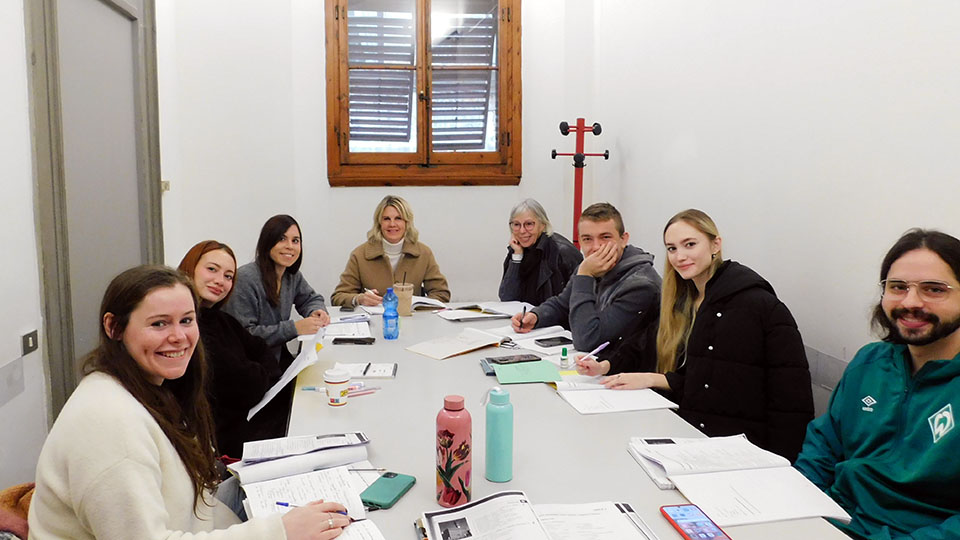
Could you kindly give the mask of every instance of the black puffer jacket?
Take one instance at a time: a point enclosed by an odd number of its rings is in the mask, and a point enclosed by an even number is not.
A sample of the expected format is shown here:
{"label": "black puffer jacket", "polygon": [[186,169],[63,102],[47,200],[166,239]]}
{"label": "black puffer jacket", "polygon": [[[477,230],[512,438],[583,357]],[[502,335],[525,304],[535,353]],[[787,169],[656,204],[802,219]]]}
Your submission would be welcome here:
{"label": "black puffer jacket", "polygon": [[723,436],[744,433],[754,444],[795,461],[803,442],[806,426],[813,417],[811,380],[803,344],[795,321],[787,307],[777,298],[771,285],[754,271],[736,262],[726,260],[706,285],[705,297],[699,309],[688,341],[684,360],[684,351],[680,351],[677,371],[665,374],[671,388],[671,396],[679,405],[679,415],[709,436]]}

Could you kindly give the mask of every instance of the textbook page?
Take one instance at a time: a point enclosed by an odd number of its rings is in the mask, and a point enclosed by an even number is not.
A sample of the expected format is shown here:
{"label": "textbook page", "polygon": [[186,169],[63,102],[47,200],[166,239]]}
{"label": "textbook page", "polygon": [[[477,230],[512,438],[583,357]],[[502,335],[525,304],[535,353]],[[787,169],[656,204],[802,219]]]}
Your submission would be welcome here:
{"label": "textbook page", "polygon": [[598,389],[598,390],[558,391],[558,394],[581,414],[597,414],[630,411],[674,408],[678,406],[651,389],[623,390]]}
{"label": "textbook page", "polygon": [[[485,330],[487,332],[502,337],[509,338],[514,341],[529,339],[539,339],[543,337],[551,337],[563,335],[573,338],[562,326],[557,325],[534,329],[526,333],[518,333],[513,330],[512,325],[507,325]],[[572,346],[568,346],[568,349],[572,349]]]}
{"label": "textbook page", "polygon": [[369,322],[356,322],[333,324],[326,326],[323,339],[326,343],[337,337],[362,338],[367,337],[373,337],[370,328]]}
{"label": "textbook page", "polygon": [[679,475],[669,477],[686,498],[701,508],[720,527],[814,517],[827,517],[849,522],[851,518],[838,504],[795,469],[791,467],[771,468]]}
{"label": "textbook page", "polygon": [[252,518],[260,517],[278,513],[286,513],[294,507],[303,505],[320,499],[338,502],[346,506],[349,516],[355,519],[365,519],[365,511],[358,492],[354,488],[354,481],[345,466],[244,485],[243,489],[247,496]]}
{"label": "textbook page", "polygon": [[426,308],[446,309],[448,307],[444,303],[438,300],[423,296],[413,295],[411,299],[411,309]]}
{"label": "textbook page", "polygon": [[[542,525],[552,540],[581,540],[587,538],[594,540],[656,540],[657,536],[648,528],[644,531],[638,523],[643,521],[629,508],[633,517],[628,517],[627,505],[616,505],[610,501],[584,504],[536,504],[534,508]],[[634,516],[638,521],[632,521]]]}
{"label": "textbook page", "polygon": [[603,376],[574,375],[561,373],[561,381],[556,383],[557,390],[567,391],[584,390],[599,390],[607,388],[600,382]]}
{"label": "textbook page", "polygon": [[340,540],[386,540],[377,526],[368,519],[353,522],[344,529],[341,535],[337,537]]}
{"label": "textbook page", "polygon": [[680,443],[669,443],[670,439],[632,438],[631,443],[641,455],[657,464],[669,476],[683,474],[790,466],[789,460],[759,447],[750,442],[743,434],[736,436],[688,439]]}
{"label": "textbook page", "polygon": [[395,378],[398,367],[398,363],[343,363],[337,362],[334,368],[346,370],[350,375],[351,379],[358,378]]}
{"label": "textbook page", "polygon": [[303,346],[299,354],[283,374],[278,382],[267,391],[262,400],[249,410],[247,417],[247,422],[262,409],[268,403],[290,382],[304,369],[317,362],[317,347],[321,346],[308,344]]}
{"label": "textbook page", "polygon": [[523,491],[503,491],[455,508],[423,513],[423,523],[431,540],[443,540],[449,538],[468,538],[472,540],[551,540],[541,525],[532,506]]}
{"label": "textbook page", "polygon": [[283,457],[308,453],[324,449],[363,444],[370,442],[364,433],[358,432],[287,437],[244,442],[242,460],[247,463],[259,462]]}
{"label": "textbook page", "polygon": [[492,345],[499,345],[501,338],[483,331],[471,328],[465,328],[457,336],[447,336],[433,339],[410,346],[406,350],[440,360]]}
{"label": "textbook page", "polygon": [[242,485],[288,476],[300,474],[316,470],[340,466],[366,460],[368,456],[367,445],[357,445],[326,449],[321,451],[291,456],[258,463],[245,463],[238,461],[227,466],[228,470],[237,477]]}
{"label": "textbook page", "polygon": [[436,312],[436,315],[446,320],[454,322],[460,322],[485,319],[500,319],[511,317],[505,314],[484,312],[458,308],[456,309],[450,309]]}

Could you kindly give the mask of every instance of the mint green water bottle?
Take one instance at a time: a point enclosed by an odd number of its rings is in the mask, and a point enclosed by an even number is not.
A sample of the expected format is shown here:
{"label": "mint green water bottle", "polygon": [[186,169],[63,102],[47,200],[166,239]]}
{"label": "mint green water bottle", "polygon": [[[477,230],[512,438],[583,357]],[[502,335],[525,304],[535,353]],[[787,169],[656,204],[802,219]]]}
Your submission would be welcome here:
{"label": "mint green water bottle", "polygon": [[499,387],[495,387],[489,391],[486,407],[486,444],[485,477],[491,482],[506,482],[512,480],[513,444],[513,406],[511,402],[509,393]]}

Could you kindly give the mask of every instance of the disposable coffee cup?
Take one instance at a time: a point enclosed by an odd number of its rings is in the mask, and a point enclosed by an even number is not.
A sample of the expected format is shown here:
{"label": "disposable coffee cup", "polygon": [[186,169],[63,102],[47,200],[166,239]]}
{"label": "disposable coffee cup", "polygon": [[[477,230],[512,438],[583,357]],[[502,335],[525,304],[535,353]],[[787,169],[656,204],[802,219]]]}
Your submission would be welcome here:
{"label": "disposable coffee cup", "polygon": [[394,291],[398,298],[398,314],[401,316],[412,316],[412,308],[413,284],[409,283],[395,283],[393,286]]}
{"label": "disposable coffee cup", "polygon": [[332,368],[324,371],[324,379],[329,406],[342,406],[347,404],[350,378],[349,372],[343,369]]}

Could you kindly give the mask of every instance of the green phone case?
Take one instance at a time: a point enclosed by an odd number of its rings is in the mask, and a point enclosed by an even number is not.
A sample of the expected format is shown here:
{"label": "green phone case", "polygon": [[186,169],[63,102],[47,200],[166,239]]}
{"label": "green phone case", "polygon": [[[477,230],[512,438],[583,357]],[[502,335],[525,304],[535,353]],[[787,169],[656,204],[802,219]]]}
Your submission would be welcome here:
{"label": "green phone case", "polygon": [[386,472],[378,479],[360,494],[361,501],[368,507],[374,509],[386,509],[392,507],[399,499],[404,494],[413,486],[416,480],[414,476],[390,472]]}

